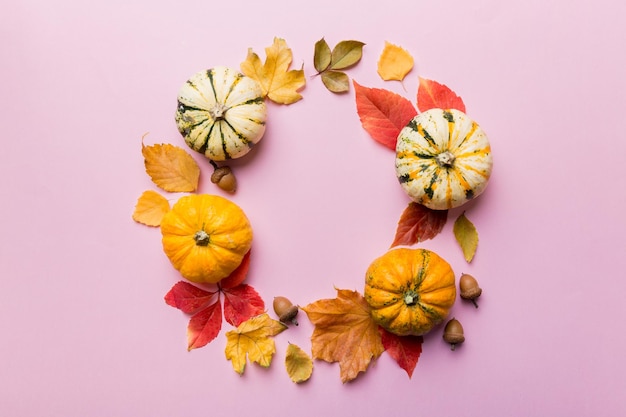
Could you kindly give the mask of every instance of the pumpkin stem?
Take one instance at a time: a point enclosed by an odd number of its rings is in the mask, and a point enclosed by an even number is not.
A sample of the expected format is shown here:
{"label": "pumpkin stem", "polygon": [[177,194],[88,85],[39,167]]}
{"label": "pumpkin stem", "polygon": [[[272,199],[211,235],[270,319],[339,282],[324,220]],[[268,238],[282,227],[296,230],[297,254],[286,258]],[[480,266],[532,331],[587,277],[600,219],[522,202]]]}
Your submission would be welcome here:
{"label": "pumpkin stem", "polygon": [[404,295],[404,301],[406,305],[413,305],[417,303],[419,297],[417,293],[412,290],[408,290]]}
{"label": "pumpkin stem", "polygon": [[453,166],[453,164],[456,158],[450,151],[446,151],[441,153],[436,156],[436,160],[439,165],[439,166],[448,168]]}
{"label": "pumpkin stem", "polygon": [[216,121],[224,119],[226,111],[230,108],[221,103],[216,103],[214,107],[210,109],[209,108],[209,113],[212,118]]}
{"label": "pumpkin stem", "polygon": [[210,236],[203,230],[199,230],[201,231],[197,231],[194,235],[194,239],[196,243],[196,245],[201,246],[206,246],[208,245],[210,240]]}

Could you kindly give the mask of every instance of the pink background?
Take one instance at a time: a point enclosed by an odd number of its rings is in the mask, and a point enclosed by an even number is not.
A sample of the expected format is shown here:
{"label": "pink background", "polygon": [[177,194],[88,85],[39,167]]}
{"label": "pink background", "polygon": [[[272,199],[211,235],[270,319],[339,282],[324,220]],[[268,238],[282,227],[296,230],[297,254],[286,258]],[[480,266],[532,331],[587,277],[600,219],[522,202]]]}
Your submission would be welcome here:
{"label": "pink background", "polygon": [[[616,416],[626,414],[624,332],[626,198],[623,125],[626,106],[624,3],[620,1],[437,1],[417,0],[372,2],[320,0],[306,3],[272,0],[162,2],[117,0],[102,2],[21,0],[0,5],[0,111],[3,147],[0,157],[2,207],[0,249],[0,416],[92,416],[320,415],[549,416]],[[452,236],[452,220],[462,211],[454,210],[442,235],[422,245],[443,255],[457,271],[475,274],[484,290],[479,309],[458,301],[452,313],[464,323],[468,342],[452,353],[436,332],[426,337],[423,353],[411,380],[386,353],[353,383],[341,384],[338,365],[316,362],[312,379],[302,386],[291,383],[282,364],[289,341],[309,350],[312,326],[302,314],[301,325],[276,336],[277,352],[269,370],[250,364],[241,378],[224,357],[226,323],[217,340],[202,349],[186,352],[186,316],[165,304],[162,297],[179,278],[161,251],[159,231],[132,222],[131,215],[137,198],[145,189],[156,189],[144,171],[140,136],[149,131],[146,142],[184,145],[172,119],[178,87],[194,72],[216,65],[239,66],[250,47],[262,56],[275,35],[285,39],[294,52],[294,67],[304,66],[308,81],[302,101],[290,106],[269,105],[269,127],[261,145],[248,157],[233,164],[241,185],[233,200],[245,209],[256,231],[250,281],[269,305],[275,295],[285,295],[300,305],[335,296],[334,287],[362,291],[364,270],[391,243],[397,220],[408,201],[394,178],[392,153],[369,138],[356,116],[354,93],[338,96],[325,91],[312,66],[313,44],[323,36],[331,46],[346,38],[366,42],[363,60],[347,74],[362,85],[390,89],[414,101],[418,75],[445,83],[464,98],[469,114],[480,123],[491,139],[496,167],[486,193],[464,209],[478,229],[481,239],[476,259],[468,266]],[[416,59],[416,67],[403,84],[381,81],[375,65],[386,40],[407,48]],[[201,192],[221,193],[204,174]],[[200,155],[194,155],[207,173],[208,165]]]}

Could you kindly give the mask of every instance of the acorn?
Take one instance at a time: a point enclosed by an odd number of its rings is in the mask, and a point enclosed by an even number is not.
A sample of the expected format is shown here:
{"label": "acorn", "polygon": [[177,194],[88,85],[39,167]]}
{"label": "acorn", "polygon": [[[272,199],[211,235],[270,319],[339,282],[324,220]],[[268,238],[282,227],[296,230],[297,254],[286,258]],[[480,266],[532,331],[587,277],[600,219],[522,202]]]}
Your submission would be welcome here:
{"label": "acorn", "polygon": [[229,166],[225,166],[219,167],[211,161],[212,166],[213,164],[214,170],[210,179],[212,183],[216,184],[220,188],[225,191],[230,193],[234,193],[236,191],[237,185],[236,177]]}
{"label": "acorn", "polygon": [[477,298],[481,296],[482,290],[479,286],[477,281],[472,275],[466,274],[462,274],[459,281],[460,293],[461,298],[469,300],[473,303],[476,308],[478,308],[476,301]]}
{"label": "acorn", "polygon": [[286,324],[291,323],[298,326],[298,323],[296,319],[299,310],[298,307],[293,305],[290,300],[282,296],[274,297],[273,306],[274,310],[280,321]]}
{"label": "acorn", "polygon": [[460,322],[457,319],[453,318],[448,321],[444,329],[443,337],[444,341],[445,341],[451,345],[451,350],[455,351],[456,345],[463,343],[465,339],[464,334],[463,328]]}

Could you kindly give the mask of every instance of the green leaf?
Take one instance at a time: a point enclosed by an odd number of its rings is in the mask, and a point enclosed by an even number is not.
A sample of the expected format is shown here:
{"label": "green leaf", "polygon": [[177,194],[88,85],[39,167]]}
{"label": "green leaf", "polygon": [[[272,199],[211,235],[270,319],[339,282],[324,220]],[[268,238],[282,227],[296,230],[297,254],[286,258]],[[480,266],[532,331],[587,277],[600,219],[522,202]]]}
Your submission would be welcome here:
{"label": "green leaf", "polygon": [[348,40],[346,41],[342,41],[337,44],[332,51],[330,69],[337,70],[347,68],[359,62],[362,57],[362,51],[364,44],[363,42],[352,40]]}
{"label": "green leaf", "polygon": [[349,91],[350,80],[346,73],[339,71],[326,71],[321,74],[322,81],[328,90],[335,93],[343,93]]}
{"label": "green leaf", "polygon": [[314,54],[314,66],[317,72],[321,73],[326,70],[329,66],[331,62],[331,50],[327,42],[323,38],[315,43]]}
{"label": "green leaf", "polygon": [[468,263],[472,261],[476,251],[478,243],[478,234],[476,229],[472,222],[462,213],[455,221],[453,228],[454,235],[462,250],[465,258]]}

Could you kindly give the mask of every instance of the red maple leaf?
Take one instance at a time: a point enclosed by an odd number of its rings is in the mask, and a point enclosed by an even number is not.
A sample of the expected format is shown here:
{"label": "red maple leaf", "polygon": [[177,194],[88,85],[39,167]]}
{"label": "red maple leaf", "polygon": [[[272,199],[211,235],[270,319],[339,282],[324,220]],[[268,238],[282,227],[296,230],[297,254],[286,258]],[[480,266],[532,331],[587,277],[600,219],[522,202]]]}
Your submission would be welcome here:
{"label": "red maple leaf", "polygon": [[[204,289],[185,281],[180,281],[175,284],[164,297],[167,304],[191,315],[187,330],[188,344],[188,350],[202,347],[216,338],[221,328],[223,317],[230,325],[237,326],[252,317],[262,313],[265,308],[264,302],[254,288],[247,284],[243,284],[249,269],[250,251],[244,257],[241,264],[230,276],[223,279],[217,286],[215,290]],[[224,294],[224,304],[222,313],[221,295]]]}
{"label": "red maple leaf", "polygon": [[410,379],[417,364],[422,351],[423,336],[398,336],[387,331],[380,327],[381,339],[386,352],[396,361],[401,368],[405,370]]}
{"label": "red maple leaf", "polygon": [[421,113],[433,108],[448,109],[455,109],[464,113],[466,112],[464,103],[462,99],[448,87],[435,81],[426,79],[420,77],[417,98],[417,107]]}
{"label": "red maple leaf", "polygon": [[353,81],[355,92],[357,110],[362,126],[370,135],[376,141],[395,151],[397,138],[402,128],[406,126],[411,119],[417,115],[417,111],[412,103],[405,98],[388,90],[364,87]]}
{"label": "red maple leaf", "polygon": [[402,245],[412,245],[419,242],[433,238],[441,232],[447,221],[447,210],[433,210],[412,201],[405,209],[399,219],[394,240],[391,247]]}

